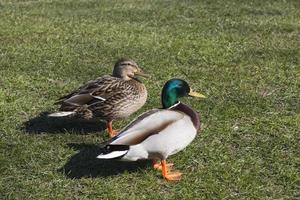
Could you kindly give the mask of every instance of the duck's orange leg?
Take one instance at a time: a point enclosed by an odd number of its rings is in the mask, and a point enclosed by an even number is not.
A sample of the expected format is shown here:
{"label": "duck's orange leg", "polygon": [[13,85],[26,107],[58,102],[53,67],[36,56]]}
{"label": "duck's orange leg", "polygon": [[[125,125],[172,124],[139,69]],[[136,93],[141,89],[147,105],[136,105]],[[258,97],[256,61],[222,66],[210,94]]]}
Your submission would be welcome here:
{"label": "duck's orange leg", "polygon": [[108,121],[107,124],[107,130],[109,134],[110,139],[111,138],[115,136],[116,134],[117,136],[118,131],[117,130],[113,130],[112,125],[112,121]]}
{"label": "duck's orange leg", "polygon": [[171,172],[170,169],[168,172],[166,160],[161,160],[162,172],[163,177],[167,180],[170,181],[179,181],[181,178],[182,173],[181,173],[178,171]]}
{"label": "duck's orange leg", "polygon": [[[157,170],[160,170],[161,172],[162,168],[161,162],[160,162],[156,160],[152,160],[153,168]],[[172,163],[166,163],[166,170],[169,171],[170,171],[172,167],[174,164]]]}

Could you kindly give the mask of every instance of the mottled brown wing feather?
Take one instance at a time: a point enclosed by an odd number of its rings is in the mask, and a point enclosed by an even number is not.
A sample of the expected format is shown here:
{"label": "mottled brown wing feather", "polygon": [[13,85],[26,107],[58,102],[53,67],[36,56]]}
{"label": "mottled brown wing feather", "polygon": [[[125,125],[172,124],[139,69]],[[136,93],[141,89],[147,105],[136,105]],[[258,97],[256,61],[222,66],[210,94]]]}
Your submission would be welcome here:
{"label": "mottled brown wing feather", "polygon": [[106,101],[97,101],[90,105],[89,104],[89,109],[92,110],[95,116],[100,116],[104,118],[110,119],[114,118],[115,115],[119,115],[118,114],[117,112],[122,109],[124,109],[130,100],[130,91],[126,90],[122,91],[114,92],[112,92],[107,96],[106,97]]}
{"label": "mottled brown wing feather", "polygon": [[[119,83],[120,85],[121,79],[107,75],[98,78],[94,80],[88,82],[72,92],[60,98],[58,102],[56,102],[56,104],[60,104],[69,99],[77,95],[86,94],[90,94],[94,96],[99,96],[106,99],[109,94],[111,94],[111,91],[116,90],[117,90]],[[88,105],[91,100],[91,98],[86,98],[86,102],[80,102],[80,104],[84,103]]]}

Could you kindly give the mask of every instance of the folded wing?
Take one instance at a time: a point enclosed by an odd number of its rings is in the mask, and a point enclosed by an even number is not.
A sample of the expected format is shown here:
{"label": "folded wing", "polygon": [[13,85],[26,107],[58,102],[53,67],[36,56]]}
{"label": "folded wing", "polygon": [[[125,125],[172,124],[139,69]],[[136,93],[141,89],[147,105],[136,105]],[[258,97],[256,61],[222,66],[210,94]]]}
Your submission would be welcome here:
{"label": "folded wing", "polygon": [[120,133],[110,141],[110,144],[134,145],[141,142],[150,136],[154,134],[158,134],[164,129],[169,126],[173,123],[185,117],[183,113],[171,110],[159,109],[155,109],[145,113],[141,115],[120,131]]}
{"label": "folded wing", "polygon": [[115,92],[118,92],[122,86],[122,83],[120,83],[120,79],[118,78],[107,75],[106,75],[93,80],[88,82],[80,87],[76,90],[60,98],[56,104],[62,104],[62,105],[66,104],[66,106],[77,106],[94,103],[98,101],[103,102],[108,98],[109,98],[115,95]]}

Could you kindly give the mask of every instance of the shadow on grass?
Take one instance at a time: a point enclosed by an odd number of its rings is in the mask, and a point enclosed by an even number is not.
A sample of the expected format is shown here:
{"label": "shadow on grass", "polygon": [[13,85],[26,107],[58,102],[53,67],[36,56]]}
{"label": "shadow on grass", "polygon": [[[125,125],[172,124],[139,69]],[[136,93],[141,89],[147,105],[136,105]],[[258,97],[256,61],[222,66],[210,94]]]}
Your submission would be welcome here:
{"label": "shadow on grass", "polygon": [[89,144],[68,144],[68,146],[76,150],[79,150],[79,152],[71,157],[67,163],[61,168],[57,171],[64,174],[69,178],[77,178],[77,179],[85,177],[104,177],[111,176],[126,172],[134,172],[146,167],[149,165],[149,161],[145,160],[143,161],[131,162],[127,162],[116,160],[101,160],[96,158],[102,151],[99,145]]}
{"label": "shadow on grass", "polygon": [[98,120],[85,120],[81,119],[65,118],[58,118],[48,117],[49,112],[42,112],[37,116],[27,121],[22,124],[21,129],[25,132],[31,134],[35,134],[46,133],[55,134],[67,132],[72,132],[80,134],[84,134],[96,132],[100,132],[106,129],[106,127],[105,123]]}

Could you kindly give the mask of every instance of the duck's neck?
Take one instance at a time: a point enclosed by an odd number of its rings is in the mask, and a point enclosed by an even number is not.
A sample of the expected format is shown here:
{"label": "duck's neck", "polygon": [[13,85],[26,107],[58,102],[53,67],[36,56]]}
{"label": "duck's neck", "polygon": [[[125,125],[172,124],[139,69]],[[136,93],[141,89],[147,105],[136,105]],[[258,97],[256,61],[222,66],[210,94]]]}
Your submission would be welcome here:
{"label": "duck's neck", "polygon": [[168,108],[174,105],[178,102],[178,98],[176,92],[174,91],[163,91],[162,94],[161,98],[162,100],[162,104],[164,109]]}

